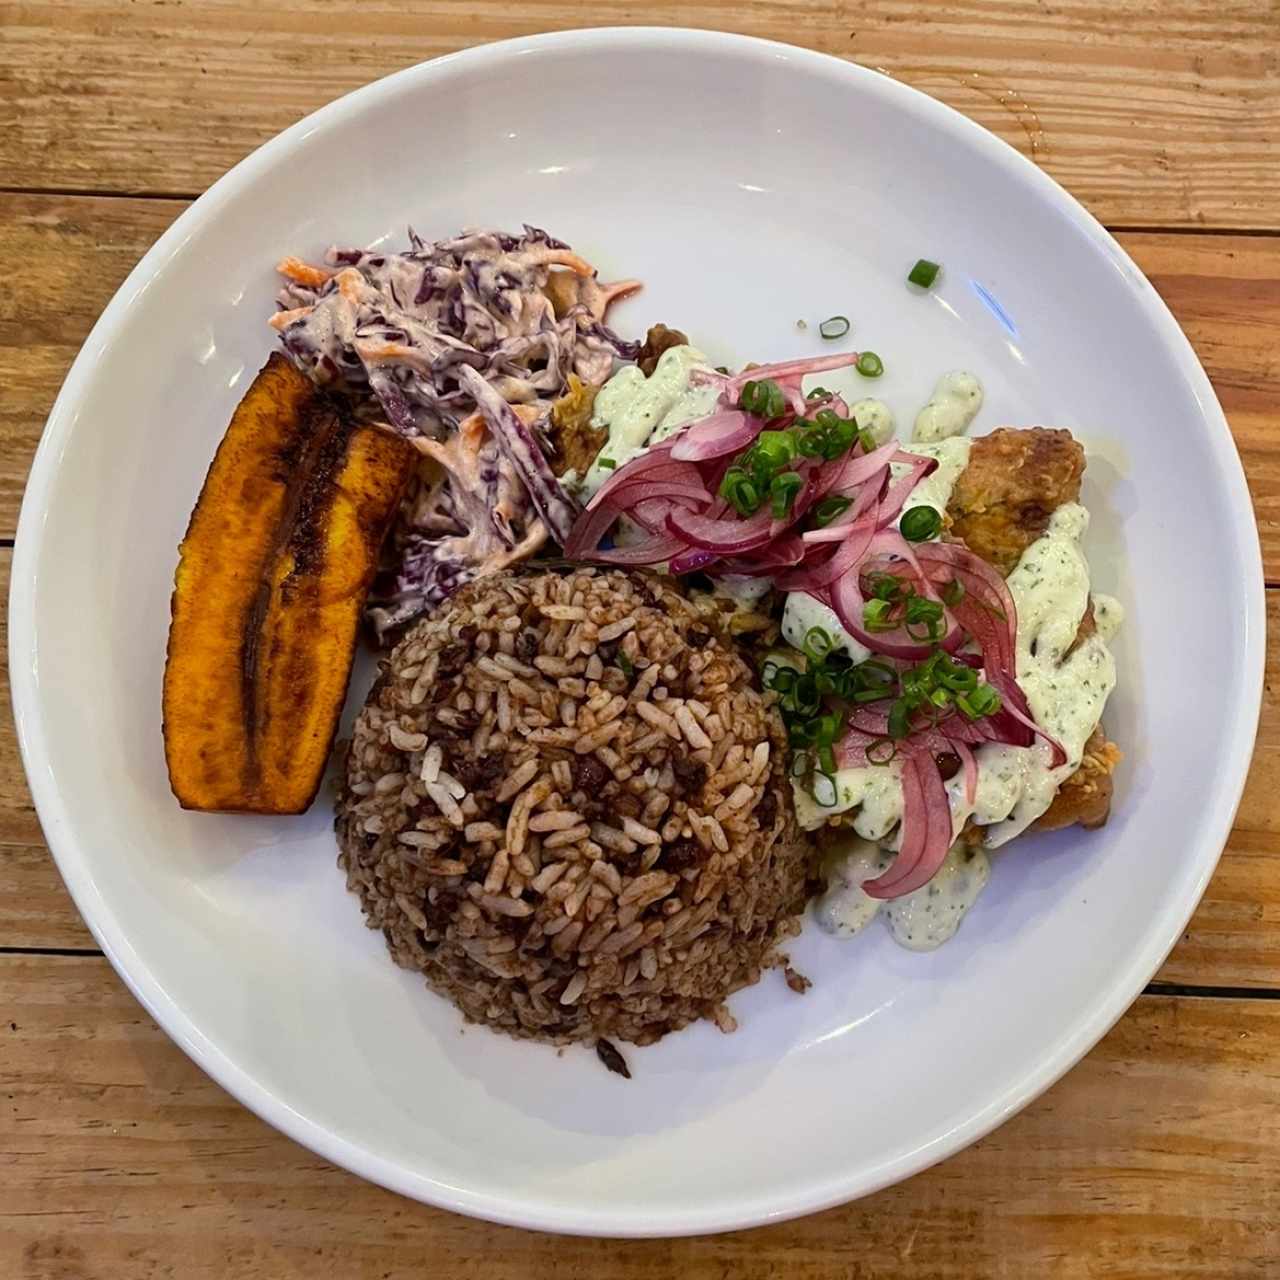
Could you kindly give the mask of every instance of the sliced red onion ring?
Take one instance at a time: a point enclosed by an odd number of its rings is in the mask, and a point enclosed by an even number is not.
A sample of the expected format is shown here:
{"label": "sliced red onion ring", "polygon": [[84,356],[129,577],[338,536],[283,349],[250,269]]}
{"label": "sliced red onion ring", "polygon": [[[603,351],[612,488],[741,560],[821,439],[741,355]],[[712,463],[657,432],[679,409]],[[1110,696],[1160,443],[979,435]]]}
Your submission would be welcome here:
{"label": "sliced red onion ring", "polygon": [[971,808],[975,805],[978,779],[978,767],[975,755],[967,744],[957,741],[952,741],[951,750],[959,757],[964,771],[965,801],[967,807]]}
{"label": "sliced red onion ring", "polygon": [[856,365],[859,356],[859,352],[847,352],[827,356],[813,357],[761,366],[732,375],[725,383],[725,394],[732,400],[736,400],[747,382],[770,379],[777,381]]}
{"label": "sliced red onion ring", "polygon": [[812,567],[807,565],[791,572],[779,583],[780,589],[812,592],[830,587],[844,577],[855,578],[854,589],[857,590],[857,569],[877,531],[874,519],[868,519],[855,525],[844,527],[845,538],[830,558]]}
{"label": "sliced red onion ring", "polygon": [[723,410],[692,424],[673,439],[670,456],[679,461],[701,462],[739,452],[751,445],[763,428],[762,421],[738,410]]}
{"label": "sliced red onion ring", "polygon": [[726,554],[738,554],[761,547],[772,538],[774,522],[770,511],[765,508],[749,519],[725,518],[718,519],[685,511],[674,509],[668,514],[667,525],[673,534],[699,549]]}
{"label": "sliced red onion ring", "polygon": [[[870,896],[882,899],[891,899],[903,896],[926,884],[935,875],[953,841],[953,822],[946,788],[933,755],[928,750],[915,753],[903,767],[904,793],[903,839],[901,849],[893,864],[877,878],[863,883],[862,888]],[[906,783],[909,771],[914,775],[914,784],[909,791]]]}

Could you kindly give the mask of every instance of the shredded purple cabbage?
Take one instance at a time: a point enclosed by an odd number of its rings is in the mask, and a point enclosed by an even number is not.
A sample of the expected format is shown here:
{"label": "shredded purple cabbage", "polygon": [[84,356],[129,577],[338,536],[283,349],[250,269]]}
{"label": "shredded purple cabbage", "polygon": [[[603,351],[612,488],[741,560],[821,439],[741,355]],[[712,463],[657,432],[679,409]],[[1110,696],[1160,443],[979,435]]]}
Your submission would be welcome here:
{"label": "shredded purple cabbage", "polygon": [[[391,545],[395,560],[371,600],[370,615],[380,636],[398,627],[472,578],[525,555],[549,533],[564,542],[578,510],[547,462],[546,431],[551,403],[565,391],[569,373],[597,386],[607,379],[618,359],[635,360],[639,345],[620,338],[603,321],[609,303],[636,285],[602,285],[589,265],[542,229],[526,226],[522,236],[482,229],[433,243],[409,229],[410,250],[400,254],[331,247],[323,284],[300,283],[282,263],[287,282],[278,296],[280,340],[293,361],[318,383],[349,394],[366,416],[382,419],[445,467],[445,478],[407,500]],[[478,409],[489,432],[468,465],[432,445],[449,441]],[[558,316],[547,286],[557,268],[561,310]],[[511,409],[512,404],[532,406],[527,418]],[[476,466],[485,480],[477,487]]]}

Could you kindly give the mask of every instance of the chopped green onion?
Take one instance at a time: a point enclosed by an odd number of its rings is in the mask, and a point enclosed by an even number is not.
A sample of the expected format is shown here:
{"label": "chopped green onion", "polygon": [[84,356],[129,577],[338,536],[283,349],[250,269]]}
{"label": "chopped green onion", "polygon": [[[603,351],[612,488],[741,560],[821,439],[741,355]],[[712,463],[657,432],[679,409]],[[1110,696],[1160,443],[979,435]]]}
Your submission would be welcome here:
{"label": "chopped green onion", "polygon": [[834,641],[831,635],[823,627],[815,626],[808,629],[802,643],[803,651],[808,659],[816,663],[822,662],[834,646]]}
{"label": "chopped green onion", "polygon": [[802,477],[793,470],[775,476],[770,486],[771,509],[775,519],[780,520],[786,517],[790,511],[797,496],[804,484]]}
{"label": "chopped green onion", "polygon": [[824,456],[825,444],[825,434],[821,429],[814,426],[811,426],[800,434],[797,444],[798,452],[803,456],[809,458],[816,458]]}
{"label": "chopped green onion", "polygon": [[886,573],[872,575],[869,579],[872,595],[875,599],[883,601],[895,601],[901,596],[903,586],[902,579],[895,575]]}
{"label": "chopped green onion", "polygon": [[858,430],[855,423],[850,420],[837,418],[836,424],[827,431],[823,457],[830,461],[837,459],[846,453],[858,437]]}
{"label": "chopped green onion", "polygon": [[936,641],[941,635],[944,609],[941,603],[927,599],[913,593],[907,599],[904,619],[908,633],[915,639],[925,641]]}
{"label": "chopped green onion", "polygon": [[904,739],[908,734],[910,713],[911,709],[907,698],[897,698],[890,708],[888,716],[888,732],[890,737],[896,740]]}
{"label": "chopped green onion", "polygon": [[979,684],[970,693],[958,695],[956,702],[962,712],[972,720],[995,714],[1001,707],[1001,697],[989,684]]}
{"label": "chopped green onion", "polygon": [[771,379],[765,379],[758,381],[749,381],[743,386],[739,402],[741,408],[755,416],[768,420],[782,416],[786,409],[786,398],[777,383]]}
{"label": "chopped green onion", "polygon": [[953,693],[968,693],[975,689],[978,683],[977,674],[973,669],[961,664],[957,663],[951,665],[951,669],[939,674],[938,679],[941,686]]}
{"label": "chopped green onion", "polygon": [[812,520],[815,527],[825,527],[852,505],[852,500],[846,497],[838,496],[833,496],[824,499],[815,506],[812,513]]}
{"label": "chopped green onion", "polygon": [[863,624],[866,630],[873,632],[894,630],[898,624],[889,615],[894,606],[888,601],[883,599],[873,599],[866,602],[863,609]]}
{"label": "chopped green onion", "polygon": [[806,394],[806,400],[812,400],[827,399],[831,397],[833,393],[824,387],[819,386],[812,389]]}
{"label": "chopped green onion", "polygon": [[942,518],[935,508],[925,506],[917,506],[911,508],[903,514],[900,523],[900,531],[907,540],[913,542],[925,542],[937,537],[942,529]]}
{"label": "chopped green onion", "polygon": [[802,750],[794,753],[791,770],[792,776],[799,778],[807,774],[810,770],[809,752]]}
{"label": "chopped green onion", "polygon": [[837,801],[837,792],[834,778],[828,774],[819,773],[814,776],[812,791],[814,801],[824,807],[833,807]]}
{"label": "chopped green onion", "polygon": [[859,374],[868,378],[875,378],[881,376],[884,371],[883,361],[875,352],[865,351],[859,355],[856,365]]}
{"label": "chopped green onion", "polygon": [[753,465],[767,467],[770,474],[775,473],[790,463],[797,453],[797,440],[791,431],[766,430],[761,432],[750,452],[756,456],[753,460]]}
{"label": "chopped green onion", "polygon": [[908,278],[909,282],[924,289],[930,288],[934,283],[940,270],[940,264],[922,258],[917,261],[909,273]]}
{"label": "chopped green onion", "polygon": [[824,340],[836,340],[845,336],[850,332],[851,325],[849,319],[842,315],[835,315],[821,322],[819,326],[819,333]]}
{"label": "chopped green onion", "polygon": [[966,593],[962,583],[958,580],[952,580],[944,585],[939,592],[944,603],[949,607],[953,607],[960,603]]}
{"label": "chopped green onion", "polygon": [[897,745],[889,738],[880,738],[870,743],[866,748],[865,752],[868,763],[881,766],[889,764],[895,757],[897,753]]}
{"label": "chopped green onion", "polygon": [[633,676],[634,672],[634,666],[631,660],[625,652],[620,649],[616,655],[618,667],[622,670],[623,674],[629,678]]}
{"label": "chopped green onion", "polygon": [[618,465],[615,459],[602,457],[597,459],[598,466],[604,469],[613,469]]}
{"label": "chopped green onion", "polygon": [[828,743],[818,747],[818,759],[821,770],[824,774],[833,775],[836,771],[836,762],[833,748]]}
{"label": "chopped green onion", "polygon": [[725,474],[720,487],[720,495],[728,501],[741,516],[750,516],[758,510],[763,500],[763,496],[755,482],[740,468],[732,467]]}

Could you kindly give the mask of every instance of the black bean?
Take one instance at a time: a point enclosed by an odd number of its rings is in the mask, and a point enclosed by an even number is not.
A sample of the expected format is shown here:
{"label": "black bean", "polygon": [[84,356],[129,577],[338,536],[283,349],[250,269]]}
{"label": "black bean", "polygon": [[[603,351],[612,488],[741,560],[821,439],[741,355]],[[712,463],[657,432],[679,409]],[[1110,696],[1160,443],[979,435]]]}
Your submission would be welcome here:
{"label": "black bean", "polygon": [[620,1075],[627,1079],[631,1079],[631,1073],[625,1060],[619,1051],[609,1040],[601,1038],[596,1043],[596,1051],[600,1060],[609,1071]]}

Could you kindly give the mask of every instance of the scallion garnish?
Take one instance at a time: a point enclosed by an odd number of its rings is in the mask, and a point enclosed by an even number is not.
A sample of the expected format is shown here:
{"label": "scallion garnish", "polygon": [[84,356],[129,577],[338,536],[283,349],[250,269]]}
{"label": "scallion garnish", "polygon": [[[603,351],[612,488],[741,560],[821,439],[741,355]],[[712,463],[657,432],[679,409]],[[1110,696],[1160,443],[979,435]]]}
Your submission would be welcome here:
{"label": "scallion garnish", "polygon": [[771,379],[765,379],[758,381],[749,381],[743,386],[738,405],[747,412],[766,420],[778,418],[784,414],[787,408],[785,395],[776,382]]}
{"label": "scallion garnish", "polygon": [[894,606],[890,601],[872,598],[865,603],[863,609],[863,625],[867,631],[874,632],[888,631],[896,629],[898,622],[890,616]]}
{"label": "scallion garnish", "polygon": [[970,692],[956,696],[956,704],[967,717],[974,720],[994,714],[1001,708],[1001,697],[989,684],[979,684]]}
{"label": "scallion garnish", "polygon": [[824,340],[836,340],[845,336],[850,332],[851,325],[849,319],[842,315],[835,315],[821,322],[819,326],[819,333]]}
{"label": "scallion garnish", "polygon": [[604,457],[596,459],[600,468],[611,470],[616,468],[617,464],[616,460],[611,458]]}
{"label": "scallion garnish", "polygon": [[868,378],[875,378],[881,376],[884,371],[884,365],[882,360],[875,352],[865,351],[860,354],[856,363],[856,368],[859,374]]}
{"label": "scallion garnish", "polygon": [[781,520],[788,515],[804,483],[800,475],[793,471],[787,471],[775,476],[771,482],[769,490],[772,513],[775,519]]}
{"label": "scallion garnish", "polygon": [[909,283],[927,289],[933,285],[940,270],[940,264],[921,258],[915,264],[909,273],[908,278]]}
{"label": "scallion garnish", "polygon": [[797,453],[797,441],[792,431],[766,430],[761,432],[747,456],[751,458],[751,465],[756,469],[764,468],[772,475],[790,463]]}
{"label": "scallion garnish", "polygon": [[763,500],[763,496],[759,487],[747,473],[739,467],[731,467],[726,473],[721,483],[719,492],[739,514],[745,517],[753,515],[759,508]]}
{"label": "scallion garnish", "polygon": [[802,641],[802,648],[806,658],[816,663],[822,662],[830,652],[834,644],[832,636],[823,627],[815,626],[808,629]]}
{"label": "scallion garnish", "polygon": [[824,527],[828,525],[836,518],[849,508],[852,502],[849,498],[837,495],[826,498],[817,503],[812,510],[812,521],[815,527]]}
{"label": "scallion garnish", "polygon": [[937,537],[942,527],[942,518],[936,509],[926,506],[915,506],[906,511],[901,518],[899,527],[903,537],[912,542],[925,542]]}

